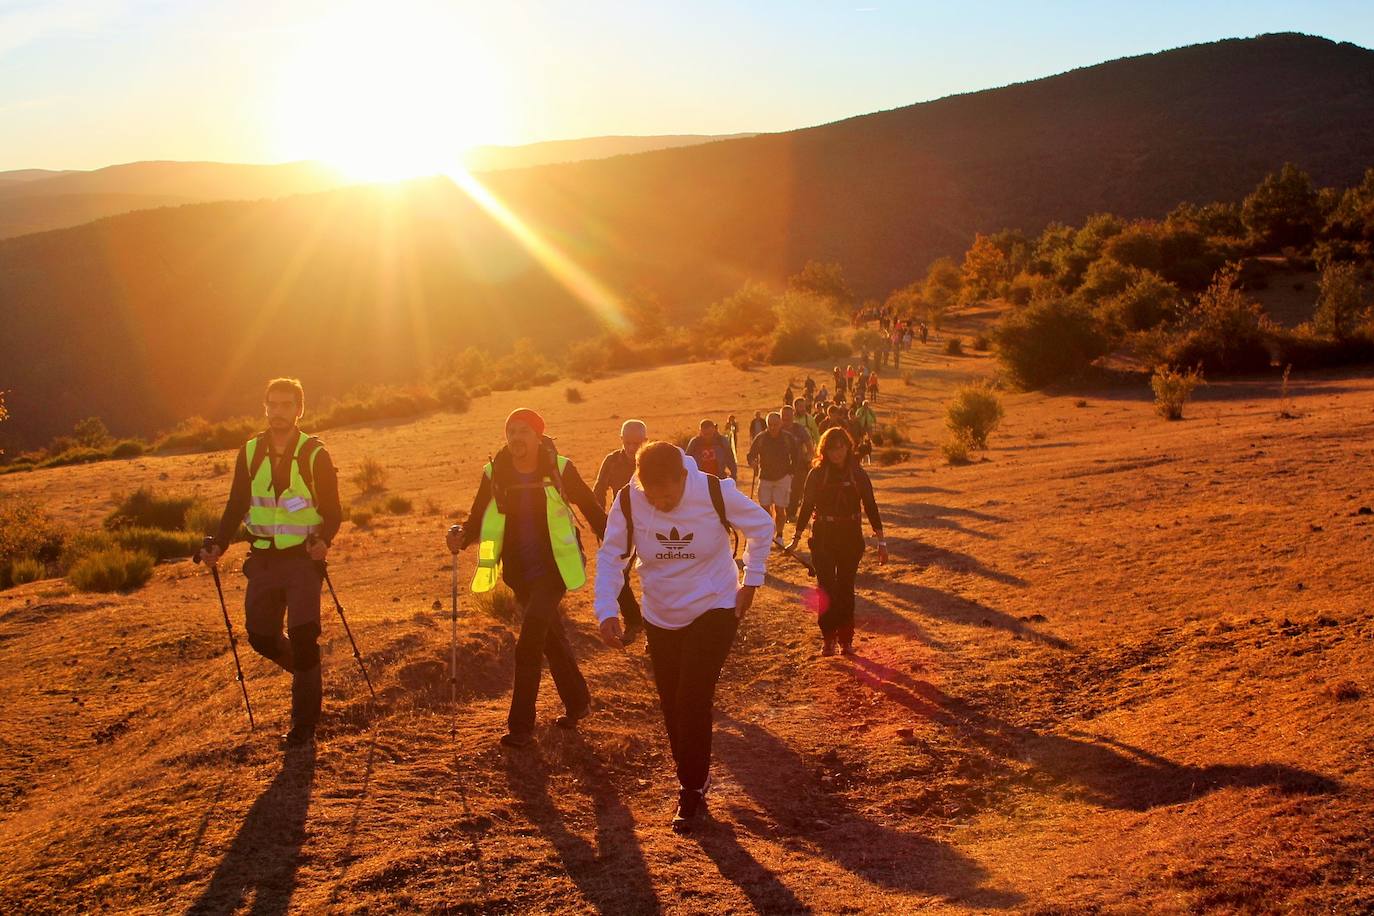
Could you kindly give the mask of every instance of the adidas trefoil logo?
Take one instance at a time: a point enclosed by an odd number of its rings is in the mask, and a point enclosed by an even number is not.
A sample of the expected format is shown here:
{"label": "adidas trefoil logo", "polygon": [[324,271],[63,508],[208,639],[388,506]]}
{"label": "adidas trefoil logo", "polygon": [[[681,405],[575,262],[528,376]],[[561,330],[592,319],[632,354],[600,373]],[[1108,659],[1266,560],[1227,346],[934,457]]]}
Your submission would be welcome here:
{"label": "adidas trefoil logo", "polygon": [[661,533],[656,533],[655,536],[661,545],[666,548],[672,550],[680,550],[691,544],[694,538],[693,533],[689,532],[680,535],[677,528],[673,526],[667,536]]}

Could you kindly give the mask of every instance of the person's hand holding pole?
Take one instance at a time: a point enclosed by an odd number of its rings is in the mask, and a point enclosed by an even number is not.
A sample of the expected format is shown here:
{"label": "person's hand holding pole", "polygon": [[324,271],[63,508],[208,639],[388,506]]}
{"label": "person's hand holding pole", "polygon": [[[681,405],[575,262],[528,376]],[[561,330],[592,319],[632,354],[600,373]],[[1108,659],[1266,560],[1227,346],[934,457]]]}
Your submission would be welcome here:
{"label": "person's hand holding pole", "polygon": [[461,551],[462,547],[461,543],[463,528],[461,525],[452,525],[448,531],[446,537],[446,544],[451,553],[456,556]]}

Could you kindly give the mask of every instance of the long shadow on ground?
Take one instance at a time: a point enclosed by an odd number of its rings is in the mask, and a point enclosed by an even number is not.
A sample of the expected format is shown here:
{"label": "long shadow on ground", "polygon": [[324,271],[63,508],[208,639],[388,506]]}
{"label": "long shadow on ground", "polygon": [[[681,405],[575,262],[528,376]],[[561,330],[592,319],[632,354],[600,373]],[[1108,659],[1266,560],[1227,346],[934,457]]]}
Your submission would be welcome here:
{"label": "long shadow on ground", "polygon": [[589,904],[601,913],[629,914],[656,913],[662,911],[635,830],[635,821],[609,771],[594,749],[575,733],[568,735],[563,762],[578,778],[579,788],[589,791],[596,822],[595,845],[569,829],[549,787],[554,768],[540,755],[504,754],[504,765],[511,794],[518,803],[526,819],[540,831],[556,852],[564,869]]}
{"label": "long shadow on ground", "polygon": [[[874,884],[896,891],[930,895],[989,909],[1009,908],[1024,901],[1019,892],[983,887],[988,876],[984,867],[946,844],[926,836],[874,822],[850,806],[845,799],[830,792],[821,784],[814,768],[778,736],[760,726],[720,714],[714,742],[720,760],[763,813],[741,805],[731,807],[731,816],[746,830],[761,836],[782,834],[801,838],[813,853]],[[784,910],[789,892],[775,892],[766,911]],[[752,870],[747,863],[736,859],[731,866],[737,874],[748,875]],[[725,825],[708,825],[703,833],[704,839]],[[802,875],[801,880],[808,882],[823,880],[817,875]]]}
{"label": "long shadow on ground", "polygon": [[1140,811],[1193,800],[1223,787],[1271,787],[1284,794],[1319,795],[1340,791],[1340,782],[1305,770],[1278,764],[1233,765],[1229,764],[1192,765],[1179,763],[1108,739],[1076,732],[1077,737],[1044,733],[1004,721],[897,669],[868,658],[857,657],[851,670],[856,680],[922,718],[951,730],[962,744],[981,748],[1013,770],[1022,770],[1028,763],[1028,778],[1044,790],[1106,808]]}
{"label": "long shadow on ground", "polygon": [[315,749],[312,745],[288,753],[278,774],[251,807],[232,843],[217,867],[207,888],[189,910],[197,914],[234,913],[251,897],[250,914],[286,914],[295,888],[299,854],[306,835],[305,824],[314,779]]}

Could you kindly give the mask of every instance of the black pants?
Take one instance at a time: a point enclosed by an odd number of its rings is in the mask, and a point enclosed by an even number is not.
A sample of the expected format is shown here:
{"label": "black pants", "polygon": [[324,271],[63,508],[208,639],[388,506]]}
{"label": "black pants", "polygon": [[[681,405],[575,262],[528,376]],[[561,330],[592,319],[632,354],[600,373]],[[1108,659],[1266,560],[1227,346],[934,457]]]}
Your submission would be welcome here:
{"label": "black pants", "polygon": [[865,545],[860,532],[844,528],[837,530],[824,523],[818,523],[809,542],[818,585],[826,597],[826,605],[818,620],[823,637],[837,639],[841,645],[851,646],[854,632],[855,580],[857,570]]}
{"label": "black pants", "polygon": [[556,573],[532,582],[510,584],[523,611],[523,619],[515,650],[515,671],[508,726],[511,733],[528,733],[534,730],[536,701],[545,657],[558,694],[568,712],[577,713],[591,702],[588,687],[578,667],[566,633],[559,603],[566,590],[560,577]]}
{"label": "black pants", "polygon": [[701,789],[704,785],[710,768],[714,694],[717,682],[735,635],[738,623],[733,607],[706,611],[685,628],[673,630],[658,627],[646,621],[645,625],[653,671],[680,786],[687,789]]}
{"label": "black pants", "polygon": [[[242,569],[248,581],[245,596],[245,627],[251,648],[292,674],[291,711],[293,725],[312,727],[319,721],[322,702],[322,678],[319,647],[322,574],[316,564],[303,552],[282,552],[261,551],[250,554]],[[286,636],[282,634],[283,618],[287,626]]]}

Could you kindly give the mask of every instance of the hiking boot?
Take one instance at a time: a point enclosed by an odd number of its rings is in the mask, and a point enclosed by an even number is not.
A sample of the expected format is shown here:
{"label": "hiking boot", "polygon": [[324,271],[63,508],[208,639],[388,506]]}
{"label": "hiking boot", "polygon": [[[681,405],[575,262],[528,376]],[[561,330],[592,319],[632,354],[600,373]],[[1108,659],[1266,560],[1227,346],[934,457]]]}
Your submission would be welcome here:
{"label": "hiking boot", "polygon": [[834,638],[828,636],[824,641],[822,652],[822,657],[831,657],[835,654],[836,648],[836,644]]}
{"label": "hiking boot", "polygon": [[673,831],[680,834],[690,832],[696,824],[700,822],[705,811],[705,804],[703,793],[699,790],[681,789],[677,808],[670,825]]}
{"label": "hiking boot", "polygon": [[847,657],[852,657],[856,655],[856,653],[851,643],[844,643],[840,645],[840,650],[843,655]]}
{"label": "hiking boot", "polygon": [[576,729],[578,722],[590,716],[592,709],[590,703],[577,710],[568,712],[560,716],[555,719],[555,725],[560,728],[568,730]]}
{"label": "hiking boot", "polygon": [[283,747],[289,749],[304,747],[312,743],[315,738],[315,729],[314,725],[295,724],[288,732],[280,736],[280,742]]}
{"label": "hiking boot", "polygon": [[534,741],[534,737],[532,733],[524,732],[509,732],[500,738],[500,744],[507,747],[516,748],[522,748],[530,746]]}

